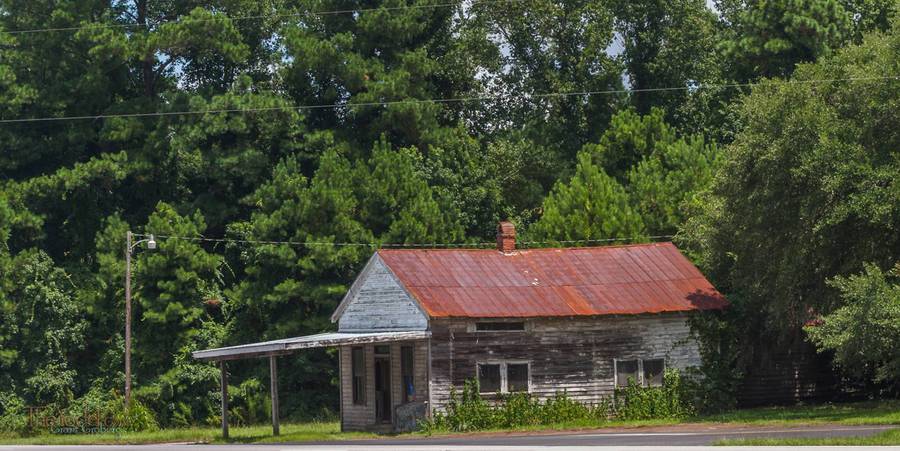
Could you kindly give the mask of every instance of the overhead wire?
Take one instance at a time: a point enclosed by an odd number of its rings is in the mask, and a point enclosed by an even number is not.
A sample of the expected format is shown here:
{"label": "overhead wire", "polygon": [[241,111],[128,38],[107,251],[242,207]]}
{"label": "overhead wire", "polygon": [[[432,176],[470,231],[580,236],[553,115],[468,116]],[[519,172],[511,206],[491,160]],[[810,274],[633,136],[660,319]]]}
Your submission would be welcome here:
{"label": "overhead wire", "polygon": [[[161,239],[166,240],[170,239],[197,242],[224,243],[259,245],[284,245],[308,247],[317,246],[350,247],[399,248],[479,248],[490,246],[496,246],[496,242],[468,242],[442,243],[438,242],[426,243],[390,243],[368,242],[332,242],[324,241],[260,240],[232,238],[187,237],[183,236],[145,233],[133,233],[134,237]],[[627,237],[596,239],[570,240],[526,241],[517,242],[518,245],[528,246],[553,245],[594,244],[617,242],[645,240],[643,239],[656,240],[672,239],[675,235],[653,235],[649,236]]]}
{"label": "overhead wire", "polygon": [[[460,2],[447,2],[443,3],[410,5],[400,6],[390,6],[370,8],[348,9],[321,11],[309,11],[297,13],[281,14],[268,14],[248,15],[231,17],[226,15],[223,16],[232,21],[238,21],[268,19],[281,19],[314,16],[328,16],[350,14],[358,14],[383,11],[388,12],[404,10],[413,10],[436,9],[449,7],[460,6]],[[11,35],[44,33],[49,32],[64,32],[110,28],[114,29],[129,28],[145,28],[153,26],[159,26],[172,23],[182,23],[182,18],[168,21],[161,21],[151,24],[142,24],[138,23],[128,24],[92,23],[94,24],[66,27],[53,27],[4,31],[0,29],[0,33]],[[527,0],[473,0],[468,6],[481,4],[512,3],[522,2]],[[197,22],[210,22],[222,18],[220,17],[204,19],[192,19]]]}
{"label": "overhead wire", "polygon": [[[403,105],[460,103],[504,99],[531,99],[620,94],[693,90],[722,88],[723,89],[758,86],[762,82],[747,82],[745,83],[710,84],[697,84],[689,86],[679,86],[650,88],[597,90],[506,95],[507,94],[431,99],[413,99],[390,101],[373,101],[369,102],[299,105],[253,108],[229,108],[198,110],[164,111],[51,117],[7,119],[0,119],[0,124],[108,119],[109,118],[130,118],[209,114],[265,112],[274,111],[295,111],[324,109]],[[900,75],[886,76],[854,77],[804,80],[786,80],[780,82],[787,84],[807,84],[830,83],[845,81],[868,81],[900,79]]]}

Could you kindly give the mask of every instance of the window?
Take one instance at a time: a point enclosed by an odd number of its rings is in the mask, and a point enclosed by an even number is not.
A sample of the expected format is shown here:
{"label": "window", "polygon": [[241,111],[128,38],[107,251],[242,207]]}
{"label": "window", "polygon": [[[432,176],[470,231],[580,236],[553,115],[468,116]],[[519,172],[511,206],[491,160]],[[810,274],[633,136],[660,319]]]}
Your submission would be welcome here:
{"label": "window", "polygon": [[411,346],[401,346],[401,378],[403,386],[402,397],[402,402],[407,403],[411,401],[415,393],[414,382],[414,348]]}
{"label": "window", "polygon": [[664,359],[649,359],[642,362],[643,368],[643,384],[646,386],[663,386]]}
{"label": "window", "polygon": [[641,384],[638,364],[638,360],[618,360],[615,362],[616,378],[616,385],[620,387],[626,387],[630,383]]}
{"label": "window", "polygon": [[636,384],[644,386],[662,386],[663,382],[665,367],[665,363],[664,359],[644,359],[642,360],[635,359],[631,360],[615,360],[615,383],[617,387],[624,387],[629,384],[629,380]]}
{"label": "window", "polygon": [[374,348],[374,353],[377,355],[390,355],[390,345],[376,345]]}
{"label": "window", "polygon": [[527,392],[529,388],[528,378],[529,374],[529,367],[527,363],[521,363],[513,364],[507,364],[507,378],[508,392]]}
{"label": "window", "polygon": [[493,393],[501,391],[501,373],[500,364],[478,364],[478,378],[480,390],[481,393]]}
{"label": "window", "polygon": [[354,404],[365,404],[365,360],[364,349],[360,347],[354,347],[351,351],[351,366],[352,388],[352,399]]}
{"label": "window", "polygon": [[525,362],[489,362],[487,363],[479,363],[477,366],[478,377],[480,392],[484,394],[494,393],[528,392],[530,379],[529,376],[530,370],[529,363]]}
{"label": "window", "polygon": [[524,322],[478,322],[476,325],[476,331],[525,331],[525,326]]}

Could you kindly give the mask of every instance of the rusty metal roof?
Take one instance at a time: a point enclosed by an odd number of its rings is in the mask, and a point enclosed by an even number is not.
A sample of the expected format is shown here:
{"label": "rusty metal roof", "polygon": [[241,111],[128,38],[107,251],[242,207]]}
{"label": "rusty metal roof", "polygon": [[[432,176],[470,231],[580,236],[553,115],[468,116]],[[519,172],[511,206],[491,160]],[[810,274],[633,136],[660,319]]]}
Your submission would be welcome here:
{"label": "rusty metal roof", "polygon": [[492,249],[391,249],[377,251],[380,257],[427,313],[433,318],[456,317],[494,318],[509,317],[548,317],[673,312],[724,308],[728,303],[724,298],[688,259],[671,243],[644,244],[619,246],[519,250],[507,253]]}

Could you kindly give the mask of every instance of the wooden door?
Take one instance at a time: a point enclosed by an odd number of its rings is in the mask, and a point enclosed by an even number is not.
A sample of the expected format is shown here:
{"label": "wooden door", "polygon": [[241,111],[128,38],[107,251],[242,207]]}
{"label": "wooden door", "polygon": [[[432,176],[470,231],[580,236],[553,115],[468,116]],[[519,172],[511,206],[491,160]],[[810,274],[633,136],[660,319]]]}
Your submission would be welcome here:
{"label": "wooden door", "polygon": [[376,421],[384,423],[390,423],[392,419],[391,416],[392,411],[391,390],[391,366],[389,357],[376,357],[374,365],[375,379],[375,399]]}

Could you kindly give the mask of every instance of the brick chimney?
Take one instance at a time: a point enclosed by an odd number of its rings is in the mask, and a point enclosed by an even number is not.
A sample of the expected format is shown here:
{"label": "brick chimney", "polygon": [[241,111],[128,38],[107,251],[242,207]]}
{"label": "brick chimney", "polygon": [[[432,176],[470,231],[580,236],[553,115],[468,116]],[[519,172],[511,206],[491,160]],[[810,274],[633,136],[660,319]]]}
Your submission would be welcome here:
{"label": "brick chimney", "polygon": [[498,224],[497,235],[497,249],[502,252],[506,253],[516,251],[516,241],[515,243],[516,234],[515,227],[513,223],[509,221],[502,221]]}

